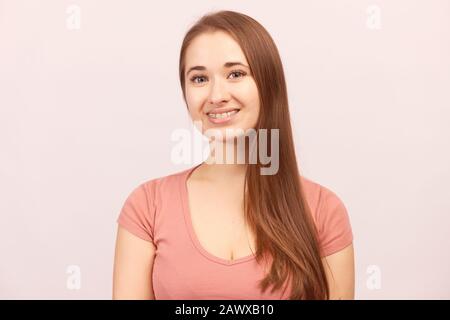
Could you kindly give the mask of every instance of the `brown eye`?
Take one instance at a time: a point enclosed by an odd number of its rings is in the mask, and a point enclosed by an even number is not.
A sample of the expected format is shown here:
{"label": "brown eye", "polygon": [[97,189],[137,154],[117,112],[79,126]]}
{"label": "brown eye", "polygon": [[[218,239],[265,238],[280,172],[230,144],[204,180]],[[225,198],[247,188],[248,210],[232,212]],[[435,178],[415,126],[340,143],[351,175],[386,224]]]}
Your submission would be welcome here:
{"label": "brown eye", "polygon": [[203,79],[206,77],[200,76],[195,76],[193,77],[189,80],[192,80],[190,81],[195,83],[199,84],[197,83],[201,83],[203,82],[198,82],[195,80],[199,79]]}
{"label": "brown eye", "polygon": [[[242,76],[246,75],[246,73],[242,71],[236,70],[237,71],[233,71],[229,74],[231,75],[232,74],[236,74],[241,76],[239,77],[244,77]],[[236,78],[235,76],[233,79]]]}
{"label": "brown eye", "polygon": [[[190,81],[196,84],[201,84],[205,82],[207,77],[203,76],[196,75],[192,77],[191,76]],[[229,73],[231,74],[228,75],[233,75],[235,76],[230,79],[234,79],[242,77],[246,75],[246,72],[239,70],[235,70]],[[203,79],[205,81],[196,81],[199,79]]]}

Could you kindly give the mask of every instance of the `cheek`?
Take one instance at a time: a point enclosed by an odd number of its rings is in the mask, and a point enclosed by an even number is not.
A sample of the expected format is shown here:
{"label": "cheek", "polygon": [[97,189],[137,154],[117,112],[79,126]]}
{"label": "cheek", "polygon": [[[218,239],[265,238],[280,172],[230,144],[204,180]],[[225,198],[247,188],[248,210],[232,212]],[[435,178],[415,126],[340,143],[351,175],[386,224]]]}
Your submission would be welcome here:
{"label": "cheek", "polygon": [[258,92],[256,84],[253,80],[249,85],[247,89],[247,91],[245,105],[247,107],[246,118],[246,122],[249,122],[245,125],[248,127],[254,128],[256,126],[258,119],[260,111],[259,95]]}
{"label": "cheek", "polygon": [[201,93],[188,90],[186,92],[186,101],[188,108],[190,114],[193,119],[198,118],[200,115],[202,102],[201,97]]}
{"label": "cheek", "polygon": [[247,111],[252,113],[257,118],[259,111],[260,107],[259,104],[259,96],[257,87],[255,82],[253,81],[249,81],[246,85],[241,88],[240,97],[243,104],[247,109]]}

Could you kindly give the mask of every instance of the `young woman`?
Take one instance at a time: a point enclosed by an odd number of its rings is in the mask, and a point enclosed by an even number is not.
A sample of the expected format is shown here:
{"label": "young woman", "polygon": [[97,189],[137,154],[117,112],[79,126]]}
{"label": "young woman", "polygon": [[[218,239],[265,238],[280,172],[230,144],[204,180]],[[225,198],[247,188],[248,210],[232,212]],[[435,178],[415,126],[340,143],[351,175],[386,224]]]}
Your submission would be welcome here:
{"label": "young woman", "polygon": [[[184,171],[146,181],[135,188],[127,198],[119,215],[113,278],[113,299],[354,299],[354,264],[353,235],[346,207],[333,191],[300,175],[293,142],[284,72],[277,48],[269,34],[257,21],[246,15],[231,11],[220,11],[203,16],[186,34],[180,51],[179,72],[182,92],[190,117],[200,126],[203,134],[212,129],[221,132],[225,138],[218,140],[226,150],[239,150],[236,139],[241,135],[226,136],[227,129],[254,129],[259,137],[261,129],[278,129],[277,141],[269,141],[269,145],[277,144],[276,171],[272,174],[261,174],[263,166],[259,158],[255,163],[233,161],[224,163],[208,161]],[[255,144],[249,144],[247,151],[254,152]]]}

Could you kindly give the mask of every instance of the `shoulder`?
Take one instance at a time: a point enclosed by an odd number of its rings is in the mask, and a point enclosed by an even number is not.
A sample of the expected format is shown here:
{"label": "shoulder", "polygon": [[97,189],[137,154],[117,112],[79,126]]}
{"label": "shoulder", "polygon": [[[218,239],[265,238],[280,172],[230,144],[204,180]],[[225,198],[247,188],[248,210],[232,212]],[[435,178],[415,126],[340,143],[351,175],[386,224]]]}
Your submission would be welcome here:
{"label": "shoulder", "polygon": [[131,190],[122,206],[117,222],[126,229],[137,236],[145,240],[150,241],[154,240],[154,235],[156,224],[157,213],[162,206],[163,202],[175,203],[179,200],[178,195],[178,191],[184,178],[184,174],[188,173],[188,169],[171,174],[143,181]]}
{"label": "shoulder", "polygon": [[336,192],[325,186],[305,177],[301,177],[302,192],[309,207],[318,232],[319,239],[324,256],[331,254],[343,248],[351,243],[353,239],[351,224],[347,208],[340,196]]}
{"label": "shoulder", "polygon": [[330,188],[308,178],[301,176],[300,178],[302,189],[302,191],[315,219],[318,219],[322,215],[335,207],[340,206],[345,207],[344,203],[340,196],[334,191],[330,189]]}
{"label": "shoulder", "polygon": [[178,191],[183,182],[186,175],[191,169],[191,168],[183,170],[176,170],[172,173],[166,175],[162,175],[154,177],[153,178],[141,181],[139,184],[132,189],[131,193],[142,200],[145,199],[149,201],[157,202],[163,198],[174,194]]}
{"label": "shoulder", "polygon": [[165,175],[158,176],[148,180],[143,181],[140,186],[147,188],[155,186],[166,188],[169,188],[174,186],[183,182],[183,180],[187,174],[192,168],[187,168],[189,169],[180,170],[176,170],[172,173]]}

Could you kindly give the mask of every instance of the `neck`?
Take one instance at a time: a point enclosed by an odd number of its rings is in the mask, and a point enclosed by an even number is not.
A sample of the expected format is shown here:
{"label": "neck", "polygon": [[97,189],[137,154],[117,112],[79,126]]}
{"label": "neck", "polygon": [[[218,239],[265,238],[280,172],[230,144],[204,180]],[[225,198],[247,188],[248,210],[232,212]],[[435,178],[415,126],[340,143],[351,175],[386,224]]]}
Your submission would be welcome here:
{"label": "neck", "polygon": [[219,141],[215,142],[210,142],[210,148],[211,152],[207,160],[201,165],[204,176],[209,180],[217,182],[237,181],[243,182],[245,178],[248,157],[246,153],[243,152],[243,148],[238,145],[235,141]]}

